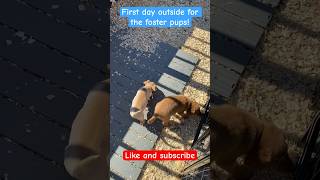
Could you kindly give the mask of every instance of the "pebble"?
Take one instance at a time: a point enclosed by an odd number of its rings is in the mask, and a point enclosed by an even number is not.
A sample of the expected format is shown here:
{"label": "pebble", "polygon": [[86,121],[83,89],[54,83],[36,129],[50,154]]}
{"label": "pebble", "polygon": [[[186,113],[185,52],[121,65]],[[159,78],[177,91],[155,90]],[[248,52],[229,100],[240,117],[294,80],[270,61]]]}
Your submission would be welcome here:
{"label": "pebble", "polygon": [[6,44],[9,46],[10,44],[11,46],[13,42],[11,41],[13,40],[6,40]]}
{"label": "pebble", "polygon": [[29,108],[31,111],[35,110],[35,107],[33,106],[29,106]]}
{"label": "pebble", "polygon": [[19,31],[15,33],[16,36],[22,38],[20,39],[24,40],[28,37],[26,37],[24,32],[20,31]]}
{"label": "pebble", "polygon": [[53,9],[58,9],[60,6],[56,4],[55,4],[50,7]]}
{"label": "pebble", "polygon": [[32,38],[28,39],[28,44],[33,44],[36,40]]}
{"label": "pebble", "polygon": [[83,4],[79,4],[78,6],[78,10],[81,11],[85,11],[86,10],[86,6]]}
{"label": "pebble", "polygon": [[51,94],[45,97],[49,100],[53,100],[55,97],[56,96]]}
{"label": "pebble", "polygon": [[68,69],[67,68],[64,72],[67,74],[73,73],[72,72],[72,70]]}

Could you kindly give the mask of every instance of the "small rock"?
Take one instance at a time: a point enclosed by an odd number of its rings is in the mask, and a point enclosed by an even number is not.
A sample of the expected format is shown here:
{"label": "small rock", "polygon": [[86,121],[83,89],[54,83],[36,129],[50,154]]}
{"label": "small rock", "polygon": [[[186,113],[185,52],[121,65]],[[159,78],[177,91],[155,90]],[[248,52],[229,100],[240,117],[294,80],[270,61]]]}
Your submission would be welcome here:
{"label": "small rock", "polygon": [[81,30],[80,32],[84,33],[88,33],[90,31],[86,30]]}
{"label": "small rock", "polygon": [[6,40],[6,44],[9,46],[10,44],[11,46],[13,42],[10,40]]}
{"label": "small rock", "polygon": [[69,69],[66,69],[64,72],[67,74],[69,74],[73,72]]}
{"label": "small rock", "polygon": [[95,43],[94,45],[99,48],[101,48],[103,46],[99,43]]}
{"label": "small rock", "polygon": [[63,23],[64,21],[60,19],[57,19],[55,20],[59,23]]}
{"label": "small rock", "polygon": [[53,95],[49,95],[45,97],[49,100],[52,100],[56,97]]}
{"label": "small rock", "polygon": [[25,40],[27,38],[24,33],[25,32],[19,31],[15,33],[16,36],[22,38],[20,39]]}
{"label": "small rock", "polygon": [[86,6],[83,4],[79,4],[78,7],[79,11],[85,11],[86,10]]}
{"label": "small rock", "polygon": [[8,180],[8,175],[9,177],[8,173],[5,173],[3,174],[4,180]]}
{"label": "small rock", "polygon": [[66,136],[64,135],[62,135],[61,138],[62,141],[65,141],[66,140]]}
{"label": "small rock", "polygon": [[36,40],[32,38],[31,38],[29,39],[28,39],[27,43],[29,44],[33,44]]}
{"label": "small rock", "polygon": [[52,5],[51,8],[54,9],[58,9],[60,6],[56,4],[54,5]]}
{"label": "small rock", "polygon": [[12,140],[8,138],[3,138],[8,142],[12,142]]}

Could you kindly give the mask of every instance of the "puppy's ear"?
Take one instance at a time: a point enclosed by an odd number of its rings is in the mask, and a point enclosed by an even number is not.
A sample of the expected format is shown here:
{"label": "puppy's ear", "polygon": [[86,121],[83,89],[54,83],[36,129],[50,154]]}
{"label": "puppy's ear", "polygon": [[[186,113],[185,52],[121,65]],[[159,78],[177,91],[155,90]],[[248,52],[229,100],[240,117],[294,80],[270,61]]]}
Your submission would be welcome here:
{"label": "puppy's ear", "polygon": [[147,80],[142,83],[145,85],[151,81],[149,80]]}
{"label": "puppy's ear", "polygon": [[152,90],[152,91],[156,91],[157,89],[157,88],[156,84],[154,84],[151,86]]}
{"label": "puppy's ear", "polygon": [[194,101],[192,101],[191,104],[191,113],[194,114],[198,111],[200,111],[200,107],[198,103]]}

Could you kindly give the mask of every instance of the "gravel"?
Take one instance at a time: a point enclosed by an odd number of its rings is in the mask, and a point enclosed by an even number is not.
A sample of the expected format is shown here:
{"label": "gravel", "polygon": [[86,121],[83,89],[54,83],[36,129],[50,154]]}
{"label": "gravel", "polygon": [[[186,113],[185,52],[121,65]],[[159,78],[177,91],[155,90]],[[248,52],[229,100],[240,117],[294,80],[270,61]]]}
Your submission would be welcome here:
{"label": "gravel", "polygon": [[281,6],[282,10],[276,13],[273,21],[269,30],[264,38],[262,45],[241,79],[238,87],[232,98],[233,103],[256,114],[260,118],[271,121],[288,132],[293,132],[302,135],[310,122],[311,116],[316,107],[312,107],[315,101],[316,87],[319,82],[320,76],[320,36],[316,37],[306,32],[317,32],[320,28],[320,17],[315,18],[317,13],[319,13],[319,2],[310,0],[303,1],[291,0]]}
{"label": "gravel", "polygon": [[[170,1],[162,0],[134,0],[130,1],[126,1],[121,1],[111,9],[111,23],[112,25],[110,29],[111,33],[119,37],[122,41],[121,47],[129,47],[140,51],[146,53],[155,53],[156,48],[158,47],[161,42],[170,44],[172,46],[178,48],[183,45],[188,36],[192,33],[192,28],[134,28],[127,28],[127,19],[119,16],[119,7],[138,6],[185,6],[198,5],[200,4],[195,2],[191,3],[186,1],[183,3],[179,0]],[[208,30],[209,28],[209,7],[203,9],[204,18],[193,18],[193,26]],[[117,35],[120,31],[125,33],[125,35],[121,34]]]}
{"label": "gravel", "polygon": [[[319,110],[319,95],[320,65],[320,15],[320,2],[316,0],[289,0],[283,1],[275,14],[268,30],[254,58],[248,67],[231,99],[231,103],[236,105],[253,113],[261,119],[274,122],[277,126],[294,135],[297,137],[301,137],[310,123],[311,117],[315,110]],[[270,171],[264,171],[257,175],[254,179],[292,179],[291,175],[280,175]],[[289,152],[295,154],[301,152],[301,149],[297,148],[296,141],[289,141]]]}

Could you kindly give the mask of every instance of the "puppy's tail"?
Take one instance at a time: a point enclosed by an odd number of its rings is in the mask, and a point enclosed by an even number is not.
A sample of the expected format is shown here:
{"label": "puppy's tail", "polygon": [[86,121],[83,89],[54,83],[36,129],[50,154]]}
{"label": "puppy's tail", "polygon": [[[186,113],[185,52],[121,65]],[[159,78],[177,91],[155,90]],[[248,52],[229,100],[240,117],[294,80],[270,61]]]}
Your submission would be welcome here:
{"label": "puppy's tail", "polygon": [[153,114],[153,116],[149,119],[148,119],[147,123],[149,124],[153,124],[156,120],[158,117],[158,115],[157,114]]}

